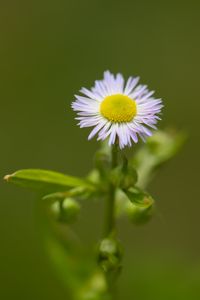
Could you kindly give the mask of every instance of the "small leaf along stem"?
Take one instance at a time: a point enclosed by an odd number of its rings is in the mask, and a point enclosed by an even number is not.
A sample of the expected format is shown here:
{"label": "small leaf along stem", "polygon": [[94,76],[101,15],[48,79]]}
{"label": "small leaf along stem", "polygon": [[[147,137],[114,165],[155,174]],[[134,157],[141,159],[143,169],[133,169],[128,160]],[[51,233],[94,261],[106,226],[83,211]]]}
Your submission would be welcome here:
{"label": "small leaf along stem", "polygon": [[[106,200],[106,210],[105,229],[105,237],[106,237],[110,236],[113,232],[115,228],[115,187],[112,182],[110,185],[108,196]],[[118,160],[118,146],[119,145],[115,144],[112,146],[111,153],[111,169],[113,169],[117,166]]]}

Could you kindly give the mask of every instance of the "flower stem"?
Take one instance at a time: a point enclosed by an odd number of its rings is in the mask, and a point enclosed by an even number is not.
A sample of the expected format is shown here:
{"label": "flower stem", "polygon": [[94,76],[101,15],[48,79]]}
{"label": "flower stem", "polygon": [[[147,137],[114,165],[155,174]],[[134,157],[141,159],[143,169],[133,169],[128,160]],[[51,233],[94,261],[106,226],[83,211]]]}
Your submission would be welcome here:
{"label": "flower stem", "polygon": [[[115,219],[115,193],[116,189],[115,185],[111,182],[110,181],[108,195],[106,199],[106,206],[105,225],[105,229],[104,238],[110,238],[115,240],[115,224],[116,226]],[[118,269],[119,267],[117,262],[115,267],[113,264],[110,270],[109,267],[106,271],[104,268],[104,273],[107,284],[108,291],[110,298],[108,299],[114,299],[115,297],[115,293],[114,284],[118,273]],[[118,145],[117,143],[112,146],[111,153],[111,164],[110,166],[111,170],[115,168],[117,166],[118,162]],[[108,259],[108,266],[114,262],[109,261],[109,257]],[[113,254],[111,255],[115,255],[117,254]]]}
{"label": "flower stem", "polygon": [[[105,235],[108,236],[112,234],[115,228],[115,187],[111,182],[107,201],[106,215],[105,226]],[[111,155],[111,169],[115,168],[117,166],[118,158],[118,146],[119,145],[115,144],[112,146]]]}

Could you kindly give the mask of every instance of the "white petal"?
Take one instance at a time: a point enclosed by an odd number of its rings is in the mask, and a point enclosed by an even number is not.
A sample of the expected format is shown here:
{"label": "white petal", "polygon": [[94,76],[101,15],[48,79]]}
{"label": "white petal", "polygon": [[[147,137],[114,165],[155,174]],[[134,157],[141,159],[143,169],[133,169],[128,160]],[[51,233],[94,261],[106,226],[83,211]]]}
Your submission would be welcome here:
{"label": "white petal", "polygon": [[139,80],[139,77],[133,78],[134,77],[129,77],[129,78],[126,85],[124,90],[124,94],[129,95],[133,90],[137,84]]}
{"label": "white petal", "polygon": [[92,130],[88,137],[88,141],[89,140],[94,137],[101,128],[106,124],[106,120],[104,120],[102,119],[98,125]]}
{"label": "white petal", "polygon": [[81,88],[80,92],[84,94],[90,98],[94,100],[100,101],[101,99],[101,98],[89,90],[85,88]]}
{"label": "white petal", "polygon": [[124,86],[124,79],[123,77],[119,72],[116,77],[116,92],[117,92],[121,94],[123,94]]}
{"label": "white petal", "polygon": [[111,123],[112,122],[108,121],[107,122],[103,128],[99,131],[98,136],[98,140],[102,139],[106,139],[104,137],[108,131],[111,125]]}
{"label": "white petal", "polygon": [[117,132],[118,124],[113,124],[111,130],[109,141],[109,145],[111,145],[115,143],[116,136]]}

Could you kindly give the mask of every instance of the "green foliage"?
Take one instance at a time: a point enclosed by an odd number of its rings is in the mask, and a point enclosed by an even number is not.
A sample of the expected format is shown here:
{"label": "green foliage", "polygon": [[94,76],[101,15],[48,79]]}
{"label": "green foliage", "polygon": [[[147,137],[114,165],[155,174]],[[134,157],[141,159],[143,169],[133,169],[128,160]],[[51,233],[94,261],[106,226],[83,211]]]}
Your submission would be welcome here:
{"label": "green foliage", "polygon": [[117,242],[115,238],[109,237],[110,238],[103,239],[100,244],[99,246],[98,255],[98,261],[103,270],[107,272],[112,270],[119,266],[121,261],[122,255],[122,248],[118,240]]}
{"label": "green foliage", "polygon": [[79,197],[83,198],[83,196],[85,197],[89,194],[93,192],[93,188],[88,186],[80,186],[67,190],[69,191],[61,192],[51,193],[44,196],[43,197],[42,199],[48,203],[58,201],[60,201],[67,197]]}
{"label": "green foliage", "polygon": [[4,176],[6,177],[3,178],[9,182],[19,185],[23,187],[30,188],[36,190],[42,190],[51,192],[56,191],[64,191],[70,188],[82,186],[90,188],[90,184],[85,180],[75,177],[56,172],[52,171],[36,169],[25,169],[16,172],[10,175]]}
{"label": "green foliage", "polygon": [[150,220],[153,214],[154,208],[154,201],[152,197],[146,192],[136,187],[132,188],[129,189],[125,191],[118,189],[116,192],[116,202],[115,213],[117,217],[124,216],[128,216],[128,217],[131,222],[132,223],[136,225],[141,225],[145,223]]}
{"label": "green foliage", "polygon": [[111,300],[111,298],[107,290],[107,285],[103,272],[102,272],[99,270],[95,270],[92,274],[91,276],[78,290],[75,300]]}
{"label": "green foliage", "polygon": [[138,187],[145,188],[152,179],[155,171],[169,160],[175,156],[181,149],[186,139],[186,135],[182,133],[177,133],[173,131],[156,131],[154,135],[147,140],[146,144],[143,145],[132,159],[130,162],[136,169],[138,173]]}
{"label": "green foliage", "polygon": [[53,264],[57,270],[61,280],[66,287],[70,293],[70,299],[77,300],[109,300],[111,299],[108,293],[107,284],[103,273],[101,269],[96,265],[94,253],[90,252],[90,253],[84,251],[82,244],[77,240],[67,225],[64,236],[62,235],[63,227],[61,223],[58,223],[57,230],[52,234],[52,229],[50,226],[46,226],[46,230],[45,235],[46,239],[45,241],[46,249]]}
{"label": "green foliage", "polygon": [[80,206],[78,202],[72,198],[65,198],[61,203],[61,212],[60,219],[62,222],[73,223],[77,220],[78,215],[80,211]]}
{"label": "green foliage", "polygon": [[122,247],[120,243],[116,238],[112,237],[108,237],[108,238],[103,239],[100,243],[98,251],[98,263],[101,268],[105,274],[108,286],[112,286],[118,277],[121,271],[122,267],[121,263],[123,251],[122,252]]}
{"label": "green foliage", "polygon": [[[146,192],[146,188],[149,182],[161,166],[174,156],[180,150],[185,138],[182,134],[174,134],[158,131],[138,151],[128,162],[123,152],[118,152],[116,144],[111,150],[107,143],[103,143],[101,149],[96,153],[94,163],[94,169],[84,178],[80,178],[46,170],[32,169],[21,170],[4,177],[7,181],[24,187],[39,191],[43,195],[41,205],[48,216],[47,226],[51,233],[47,243],[47,249],[51,258],[75,300],[111,300],[111,292],[113,285],[121,270],[122,248],[115,234],[115,225],[116,219],[122,216],[128,217],[131,222],[136,225],[145,223],[151,218],[155,202],[151,196]],[[99,243],[97,256],[95,253],[85,255],[83,248],[77,241],[75,235],[71,229],[71,224],[75,222],[80,212],[81,207],[86,199],[104,199],[108,205],[107,215],[106,234]]]}
{"label": "green foliage", "polygon": [[129,189],[131,187],[135,186],[138,177],[136,171],[132,166],[128,165],[128,163],[126,160],[124,163],[120,165],[113,169],[110,173],[110,179],[111,181],[115,186],[125,190]]}
{"label": "green foliage", "polygon": [[74,223],[77,219],[78,215],[80,211],[80,206],[78,202],[72,198],[66,198],[62,201],[57,201],[53,203],[49,206],[49,210],[51,215],[54,216],[55,220],[59,221],[60,222],[69,224]]}

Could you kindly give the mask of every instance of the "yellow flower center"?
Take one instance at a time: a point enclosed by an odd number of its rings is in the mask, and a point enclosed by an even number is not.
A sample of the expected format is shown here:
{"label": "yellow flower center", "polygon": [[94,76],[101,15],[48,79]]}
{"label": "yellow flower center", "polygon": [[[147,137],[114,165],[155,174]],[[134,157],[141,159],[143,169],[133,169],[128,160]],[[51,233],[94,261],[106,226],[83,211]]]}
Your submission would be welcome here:
{"label": "yellow flower center", "polygon": [[127,96],[126,95],[118,94],[117,94],[105,97],[100,106],[100,111],[103,116],[109,120],[113,122],[130,122],[135,116],[137,112],[137,108],[135,100],[133,100]]}

